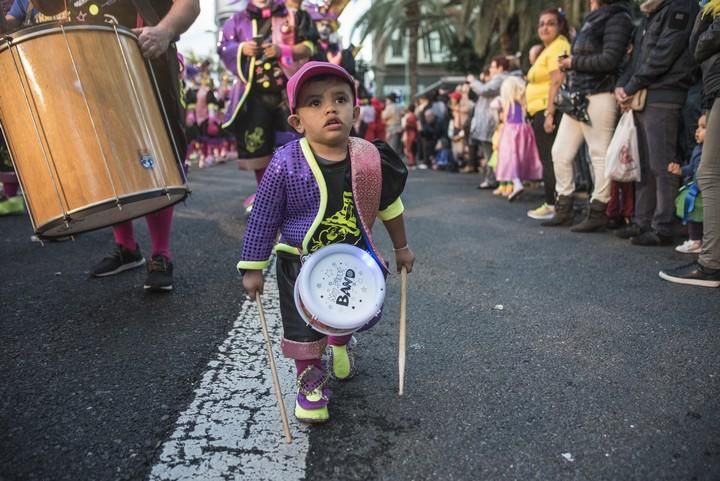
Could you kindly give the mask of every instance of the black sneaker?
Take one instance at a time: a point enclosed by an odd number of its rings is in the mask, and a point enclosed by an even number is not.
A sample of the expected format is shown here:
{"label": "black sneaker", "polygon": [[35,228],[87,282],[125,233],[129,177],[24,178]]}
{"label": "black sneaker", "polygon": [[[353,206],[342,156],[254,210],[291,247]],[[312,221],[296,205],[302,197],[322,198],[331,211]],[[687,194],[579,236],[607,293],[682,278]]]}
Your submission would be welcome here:
{"label": "black sneaker", "polygon": [[121,246],[116,244],[112,253],[104,258],[91,269],[90,274],[91,277],[102,277],[114,275],[124,271],[136,268],[145,264],[145,260],[140,251],[139,246],[133,251],[126,249]]}
{"label": "black sneaker", "polygon": [[657,233],[653,231],[647,231],[639,235],[631,237],[630,240],[632,245],[643,246],[667,246],[673,244],[673,237]]}
{"label": "black sneaker", "polygon": [[627,227],[629,225],[627,220],[623,217],[612,217],[608,219],[606,227],[609,230],[616,230]]}
{"label": "black sneaker", "polygon": [[616,236],[623,239],[630,239],[631,237],[635,237],[639,236],[647,230],[641,228],[640,226],[635,223],[631,223],[626,226],[619,229],[615,232]]}
{"label": "black sneaker", "polygon": [[145,290],[153,292],[167,292],[173,290],[173,265],[166,256],[158,255],[154,255],[146,267],[148,272],[144,286]]}
{"label": "black sneaker", "polygon": [[674,283],[706,287],[720,287],[720,269],[710,269],[704,267],[696,261],[690,264],[672,269],[661,270],[658,275],[663,279]]}

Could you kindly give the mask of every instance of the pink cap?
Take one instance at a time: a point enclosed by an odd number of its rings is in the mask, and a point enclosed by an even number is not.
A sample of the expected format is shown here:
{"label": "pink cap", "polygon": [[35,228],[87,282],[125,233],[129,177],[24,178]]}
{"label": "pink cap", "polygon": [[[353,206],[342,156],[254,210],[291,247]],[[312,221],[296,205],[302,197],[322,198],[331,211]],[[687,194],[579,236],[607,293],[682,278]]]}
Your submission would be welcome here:
{"label": "pink cap", "polygon": [[358,95],[357,88],[354,77],[341,66],[329,62],[309,61],[302,66],[297,72],[290,77],[287,84],[287,92],[289,108],[291,113],[295,113],[295,105],[300,88],[310,79],[322,75],[332,75],[346,82],[350,85],[354,95],[354,103],[358,106]]}

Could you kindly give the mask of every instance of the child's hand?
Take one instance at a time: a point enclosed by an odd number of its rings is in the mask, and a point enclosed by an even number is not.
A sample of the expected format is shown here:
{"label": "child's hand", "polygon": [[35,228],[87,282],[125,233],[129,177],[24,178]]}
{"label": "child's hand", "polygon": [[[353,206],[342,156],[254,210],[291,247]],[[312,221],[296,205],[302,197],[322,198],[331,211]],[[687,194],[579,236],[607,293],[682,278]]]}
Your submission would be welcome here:
{"label": "child's hand", "polygon": [[682,173],[681,166],[677,163],[673,163],[668,164],[668,172],[681,177]]}
{"label": "child's hand", "polygon": [[559,56],[558,61],[559,66],[560,70],[564,72],[565,71],[571,70],[572,62],[572,57],[566,54],[564,55]]}
{"label": "child's hand", "polygon": [[243,286],[247,292],[251,299],[255,299],[257,293],[263,294],[264,281],[264,277],[261,270],[246,270],[243,276]]}
{"label": "child's hand", "polygon": [[544,118],[544,131],[548,134],[552,134],[553,131],[555,127],[554,119],[554,115],[546,115]]}
{"label": "child's hand", "polygon": [[412,272],[413,267],[415,259],[415,255],[409,247],[406,247],[395,251],[395,257],[397,269],[397,273],[401,271],[402,267],[405,267],[408,273]]}

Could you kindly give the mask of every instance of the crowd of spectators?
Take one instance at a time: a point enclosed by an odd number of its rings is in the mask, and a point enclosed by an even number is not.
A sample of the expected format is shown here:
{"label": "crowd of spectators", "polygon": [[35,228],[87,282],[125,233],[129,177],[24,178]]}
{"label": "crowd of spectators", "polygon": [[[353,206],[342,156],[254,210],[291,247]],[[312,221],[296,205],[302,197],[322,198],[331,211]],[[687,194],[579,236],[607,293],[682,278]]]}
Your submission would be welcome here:
{"label": "crowd of spectators", "polygon": [[[676,251],[699,256],[686,266],[660,271],[660,277],[675,283],[720,287],[720,197],[720,114],[713,114],[720,81],[720,0],[704,0],[699,7],[695,0],[645,0],[637,15],[627,0],[589,0],[590,8],[581,25],[569,26],[563,11],[555,7],[544,10],[538,18],[538,43],[528,51],[529,70],[521,71],[518,57],[495,56],[479,75],[468,74],[465,82],[454,89],[420,95],[400,116],[397,95],[388,95],[384,107],[376,98],[365,102],[357,131],[367,138],[377,138],[384,129],[386,139],[397,151],[402,152],[410,169],[431,169],[479,175],[478,187],[513,202],[529,187],[542,187],[545,201],[527,214],[547,227],[568,227],[574,233],[608,231],[636,246],[667,246],[677,242]],[[609,147],[617,132],[618,119],[630,111],[637,131],[639,180],[628,182],[608,175]]]}

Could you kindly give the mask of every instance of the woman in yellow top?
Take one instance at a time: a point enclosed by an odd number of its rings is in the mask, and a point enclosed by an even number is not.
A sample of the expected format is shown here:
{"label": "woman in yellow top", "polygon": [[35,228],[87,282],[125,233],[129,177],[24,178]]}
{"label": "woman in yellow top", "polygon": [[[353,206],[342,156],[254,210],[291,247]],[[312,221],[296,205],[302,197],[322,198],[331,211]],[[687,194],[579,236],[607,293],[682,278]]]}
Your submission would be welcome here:
{"label": "woman in yellow top", "polygon": [[545,202],[539,207],[528,212],[530,218],[542,220],[552,218],[554,213],[555,195],[555,179],[551,153],[551,149],[556,135],[561,113],[557,112],[553,101],[564,79],[564,75],[559,66],[559,57],[570,53],[571,47],[569,42],[568,24],[564,12],[556,8],[549,8],[540,13],[538,27],[538,35],[544,47],[528,72],[528,82],[526,90],[527,111],[530,118],[543,168],[543,178],[545,194]]}

